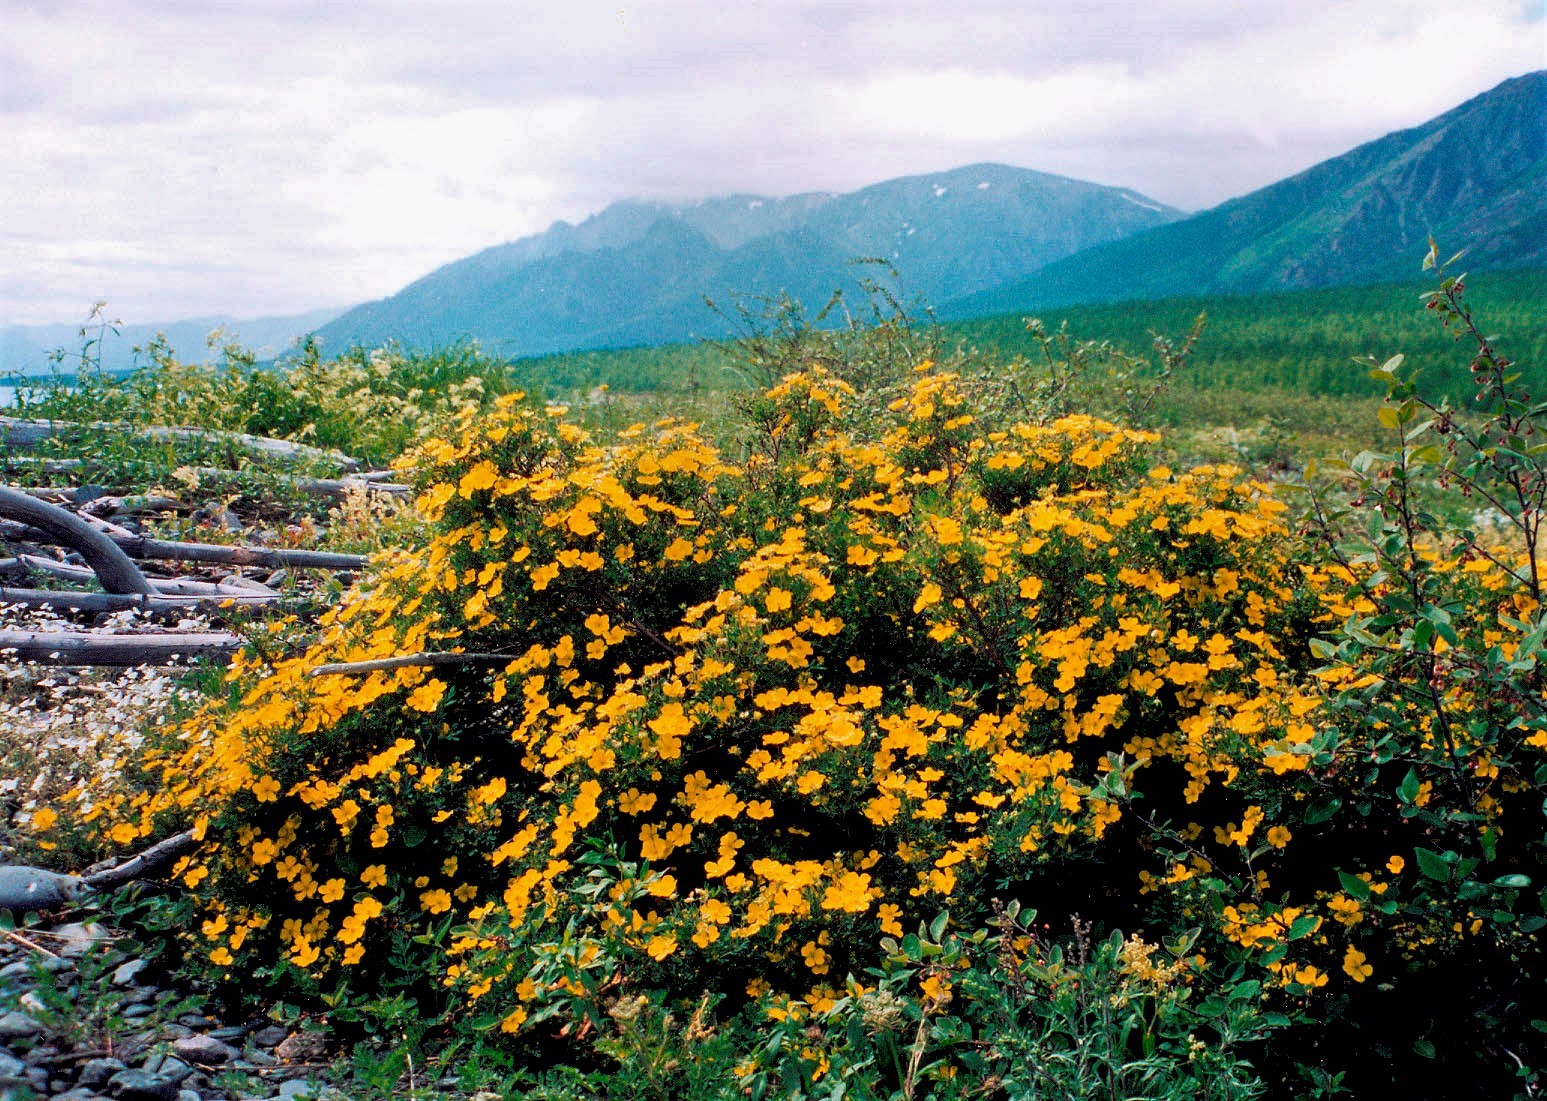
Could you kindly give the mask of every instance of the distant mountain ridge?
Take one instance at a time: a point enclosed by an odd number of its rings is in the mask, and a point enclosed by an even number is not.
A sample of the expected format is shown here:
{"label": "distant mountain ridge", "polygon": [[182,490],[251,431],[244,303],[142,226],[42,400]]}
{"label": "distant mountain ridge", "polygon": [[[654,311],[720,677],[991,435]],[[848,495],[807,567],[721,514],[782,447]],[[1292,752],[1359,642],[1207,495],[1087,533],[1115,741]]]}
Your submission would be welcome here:
{"label": "distant mountain ridge", "polygon": [[[165,323],[138,323],[117,326],[117,333],[107,332],[100,349],[102,369],[109,372],[125,371],[137,366],[133,348],[146,346],[158,335],[164,336],[182,362],[201,363],[212,357],[208,338],[217,331],[265,361],[282,354],[300,338],[341,314],[342,308],[328,308],[292,315],[246,319],[217,315]],[[80,323],[0,327],[0,375],[47,375],[55,353],[64,353],[58,369],[67,374],[79,368],[83,341],[98,336],[97,325],[89,325],[83,338]]]}
{"label": "distant mountain ridge", "polygon": [[1185,219],[1080,252],[999,287],[962,295],[942,308],[947,316],[981,316],[1038,306],[1190,295],[1302,289],[1404,278],[1416,271],[1431,234],[1448,250],[1466,248],[1468,268],[1547,264],[1547,70],[1508,80],[1421,126],[1386,135],[1284,180]]}
{"label": "distant mountain ridge", "polygon": [[[264,359],[285,350],[298,336],[315,330],[329,353],[393,340],[424,349],[471,337],[496,354],[512,357],[723,336],[729,323],[703,305],[706,294],[720,302],[784,293],[813,307],[858,283],[857,256],[886,260],[900,273],[902,297],[920,296],[944,318],[962,318],[1089,302],[1302,289],[1403,279],[1414,272],[1431,233],[1446,250],[1466,249],[1467,268],[1547,266],[1547,70],[1516,77],[1421,125],[1389,134],[1279,182],[1191,216],[1132,191],[994,163],[895,179],[843,194],[815,192],[779,198],[742,194],[685,203],[622,200],[575,225],[558,221],[542,233],[489,248],[430,272],[390,297],[349,309],[251,321],[211,318],[165,325],[129,325],[105,350],[104,367],[130,366],[129,348],[163,331],[186,361],[205,359],[205,334],[222,325]],[[81,347],[75,325],[0,329],[0,371],[46,371],[48,351]]]}
{"label": "distant mountain ridge", "polygon": [[1182,213],[1136,192],[1003,165],[977,164],[945,172],[884,181],[848,194],[813,193],[781,198],[741,195],[692,203],[619,202],[576,226],[561,221],[542,234],[491,248],[436,270],[389,298],[358,306],[322,328],[318,334],[329,349],[394,340],[427,347],[470,336],[503,355],[528,355],[582,348],[686,340],[725,332],[725,324],[701,300],[786,293],[807,303],[824,303],[833,290],[857,284],[850,262],[858,256],[886,260],[901,273],[903,292],[932,302],[998,284],[1086,247],[1176,219]]}

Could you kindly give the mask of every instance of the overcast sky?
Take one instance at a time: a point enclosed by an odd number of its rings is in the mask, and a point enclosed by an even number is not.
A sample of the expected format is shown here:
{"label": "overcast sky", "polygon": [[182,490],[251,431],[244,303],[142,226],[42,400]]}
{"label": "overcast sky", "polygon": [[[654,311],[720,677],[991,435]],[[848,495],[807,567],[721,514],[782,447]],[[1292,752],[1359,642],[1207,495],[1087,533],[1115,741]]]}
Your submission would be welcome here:
{"label": "overcast sky", "polygon": [[884,179],[990,160],[1127,186],[1189,210],[1214,205],[1392,130],[1422,122],[1509,77],[1547,66],[1543,0],[867,0],[843,3],[391,0],[0,0],[0,325],[81,320],[98,297],[125,321],[164,321],[226,312],[249,318],[380,298],[446,261],[592,213],[618,198],[848,190]]}

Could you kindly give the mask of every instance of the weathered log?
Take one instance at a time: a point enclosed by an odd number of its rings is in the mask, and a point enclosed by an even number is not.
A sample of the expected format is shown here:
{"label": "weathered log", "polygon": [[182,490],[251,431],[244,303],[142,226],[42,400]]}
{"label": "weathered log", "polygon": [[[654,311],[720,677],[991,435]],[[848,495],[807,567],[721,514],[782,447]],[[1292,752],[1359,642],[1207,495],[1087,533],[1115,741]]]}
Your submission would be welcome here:
{"label": "weathered log", "polygon": [[77,551],[93,570],[104,589],[111,593],[150,593],[155,592],[138,568],[115,542],[72,513],[7,487],[0,487],[0,516],[22,522],[44,533],[50,538]]}
{"label": "weathered log", "polygon": [[144,876],[157,867],[195,848],[198,844],[193,831],[189,830],[166,838],[127,860],[115,865],[88,873],[81,877],[83,886],[91,890],[107,890]]}
{"label": "weathered log", "polygon": [[[230,591],[222,589],[218,583],[184,578],[164,578],[146,577],[147,581],[157,593],[165,595],[185,595],[216,596]],[[20,554],[17,559],[30,569],[67,580],[86,582],[94,580],[96,575],[91,569],[30,554]]]}
{"label": "weathered log", "polygon": [[112,536],[114,543],[134,558],[185,561],[277,568],[310,568],[340,570],[362,570],[368,562],[367,556],[314,551],[292,550],[166,541],[136,535],[128,537]]}
{"label": "weathered log", "polygon": [[[132,558],[173,561],[189,561],[280,569],[291,568],[307,568],[341,570],[361,570],[368,564],[368,556],[325,552],[166,541],[153,539],[100,521],[94,528]],[[0,522],[0,537],[15,541],[49,542],[48,534],[25,524]]]}
{"label": "weathered log", "polygon": [[88,432],[118,432],[154,440],[177,440],[200,441],[229,445],[246,453],[273,458],[283,462],[309,461],[329,464],[347,472],[361,469],[361,461],[336,450],[319,448],[294,442],[236,432],[195,428],[158,426],[142,427],[112,422],[79,422],[36,420],[0,416],[0,446],[14,448],[32,447],[49,438],[79,436]]}
{"label": "weathered log", "polygon": [[195,848],[198,843],[192,830],[170,836],[127,860],[81,875],[76,875],[21,865],[0,865],[0,909],[21,912],[52,909],[79,897],[85,892],[109,890],[135,879],[142,878],[169,861]]}
{"label": "weathered log", "polygon": [[0,655],[49,664],[95,666],[165,665],[177,659],[204,657],[227,659],[246,644],[242,636],[221,632],[199,632],[112,634],[75,631],[34,631],[0,630]]}
{"label": "weathered log", "polygon": [[[342,498],[352,491],[359,490],[396,496],[404,496],[413,492],[409,484],[388,481],[392,472],[386,471],[352,476],[336,479],[281,476],[276,479],[280,484],[289,486],[300,492],[318,496]],[[193,473],[202,480],[218,481],[232,478],[241,472],[207,467],[194,468]]]}
{"label": "weathered log", "polygon": [[391,670],[408,667],[426,667],[471,664],[507,664],[520,655],[513,654],[443,652],[423,652],[354,662],[324,664],[310,671],[310,676],[315,677],[329,675],[349,675]]}
{"label": "weathered log", "polygon": [[262,607],[295,602],[278,593],[270,595],[248,592],[232,592],[213,595],[165,595],[119,594],[49,590],[0,586],[0,604],[96,613],[107,613],[131,610],[142,610],[156,614],[198,612],[215,612],[232,607]]}

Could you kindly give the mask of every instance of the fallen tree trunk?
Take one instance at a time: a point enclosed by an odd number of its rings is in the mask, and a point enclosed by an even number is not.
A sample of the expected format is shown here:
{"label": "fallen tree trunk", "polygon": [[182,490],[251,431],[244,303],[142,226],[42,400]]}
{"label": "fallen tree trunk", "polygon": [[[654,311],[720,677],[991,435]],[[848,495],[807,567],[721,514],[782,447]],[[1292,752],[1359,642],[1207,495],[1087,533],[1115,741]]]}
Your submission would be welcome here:
{"label": "fallen tree trunk", "polygon": [[119,594],[49,590],[0,586],[0,603],[27,607],[98,613],[140,610],[159,614],[197,612],[216,612],[232,607],[269,607],[282,604],[304,605],[304,601],[288,600],[282,593],[269,595],[247,592],[206,595],[166,594],[161,595]]}
{"label": "fallen tree trunk", "polygon": [[169,837],[125,861],[80,876],[20,865],[0,865],[0,908],[17,913],[51,909],[77,898],[86,891],[105,891],[145,876],[169,861],[194,849],[198,843],[191,829]]}
{"label": "fallen tree trunk", "polygon": [[110,539],[128,554],[136,558],[214,563],[275,568],[311,568],[337,570],[361,570],[369,563],[367,556],[314,551],[276,549],[165,541],[134,535],[125,537],[114,535]]}
{"label": "fallen tree trunk", "polygon": [[96,574],[104,589],[111,593],[130,593],[149,594],[155,592],[139,569],[117,543],[72,513],[7,487],[0,487],[0,517],[22,522],[78,552]]}
{"label": "fallen tree trunk", "polygon": [[471,664],[507,664],[520,656],[515,654],[444,652],[423,652],[419,653],[352,662],[324,664],[310,671],[310,676],[315,677],[330,675],[352,675],[410,667],[430,667]]}
{"label": "fallen tree trunk", "polygon": [[142,634],[112,634],[78,631],[32,631],[0,630],[0,655],[48,664],[106,666],[167,665],[178,659],[201,657],[228,658],[247,644],[241,636],[222,632],[193,632]]}
{"label": "fallen tree trunk", "polygon": [[[340,570],[361,570],[369,561],[367,556],[326,552],[234,546],[157,540],[130,532],[116,525],[99,522],[100,527],[88,529],[106,538],[132,558],[173,561],[187,561],[264,567],[272,569],[305,568]],[[0,523],[0,535],[12,541],[50,542],[49,533],[22,523]]]}
{"label": "fallen tree trunk", "polygon": [[15,448],[33,447],[47,439],[76,437],[88,432],[117,432],[154,440],[203,441],[228,445],[247,453],[276,459],[283,462],[316,462],[329,464],[349,473],[362,467],[361,461],[336,450],[324,449],[294,442],[223,430],[158,426],[142,427],[112,422],[69,422],[0,417],[0,446]]}

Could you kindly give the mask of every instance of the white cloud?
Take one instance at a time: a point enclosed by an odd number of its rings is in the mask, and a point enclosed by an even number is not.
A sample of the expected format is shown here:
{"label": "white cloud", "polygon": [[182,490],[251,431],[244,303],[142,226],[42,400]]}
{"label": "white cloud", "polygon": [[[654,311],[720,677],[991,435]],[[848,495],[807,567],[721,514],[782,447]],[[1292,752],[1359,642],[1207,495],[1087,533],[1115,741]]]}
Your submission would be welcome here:
{"label": "white cloud", "polygon": [[0,0],[0,273],[0,324],[73,319],[98,296],[131,321],[223,311],[257,316],[382,296],[449,259],[592,212],[618,197],[848,189],[891,176],[992,159],[1129,186],[1182,206],[1205,206],[1282,176],[1394,128],[1417,124],[1510,76],[1543,66],[1542,14],[1517,0],[1319,0],[1241,5],[1222,0],[958,0],[864,0],[728,5],[696,0],[592,3],[365,0],[330,6],[299,0]]}

